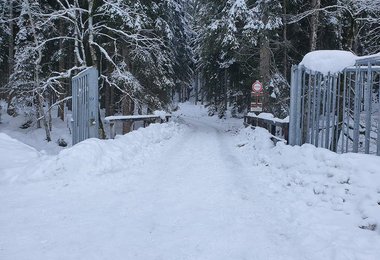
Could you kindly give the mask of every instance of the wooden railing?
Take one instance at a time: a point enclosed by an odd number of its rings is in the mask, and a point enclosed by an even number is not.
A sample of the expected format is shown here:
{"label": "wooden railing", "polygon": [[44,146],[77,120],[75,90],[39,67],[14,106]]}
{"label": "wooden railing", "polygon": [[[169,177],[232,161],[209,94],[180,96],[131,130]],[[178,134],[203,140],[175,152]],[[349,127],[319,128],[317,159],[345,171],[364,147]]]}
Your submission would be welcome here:
{"label": "wooden railing", "polygon": [[244,125],[248,127],[248,125],[261,127],[267,129],[272,135],[276,137],[277,133],[277,128],[281,128],[283,137],[288,143],[289,133],[289,124],[288,120],[286,120],[274,118],[263,117],[259,115],[258,116],[252,113],[250,113],[244,117]]}
{"label": "wooden railing", "polygon": [[115,123],[119,121],[120,122],[133,122],[142,121],[143,123],[143,127],[145,127],[151,123],[161,122],[160,123],[168,122],[171,117],[172,116],[168,114],[164,116],[154,115],[138,115],[118,116],[110,116],[105,118],[105,122],[110,124],[110,139],[114,139],[116,135]]}

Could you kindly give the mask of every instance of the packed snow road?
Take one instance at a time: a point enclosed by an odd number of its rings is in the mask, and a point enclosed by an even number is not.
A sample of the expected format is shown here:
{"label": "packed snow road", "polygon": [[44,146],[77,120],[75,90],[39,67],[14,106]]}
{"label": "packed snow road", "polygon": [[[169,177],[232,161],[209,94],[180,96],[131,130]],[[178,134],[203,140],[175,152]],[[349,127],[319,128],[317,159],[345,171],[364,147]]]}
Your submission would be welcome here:
{"label": "packed snow road", "polygon": [[[43,155],[7,137],[0,136],[0,206],[0,259],[202,259],[380,259],[380,235],[378,229],[370,230],[358,226],[378,223],[376,203],[380,193],[380,186],[372,183],[379,178],[378,157],[346,158],[310,147],[294,148],[284,146],[274,147],[264,130],[241,129],[241,121],[215,119],[204,116],[205,111],[198,107],[183,106],[175,123],[151,126],[113,140],[88,140],[54,156]],[[352,175],[364,158],[367,164],[360,179]]]}
{"label": "packed snow road", "polygon": [[[272,208],[261,209],[267,205],[271,205],[270,201],[255,201],[256,192],[248,192],[248,187],[256,190],[259,183],[250,182],[248,175],[252,176],[251,172],[241,160],[236,157],[233,145],[228,142],[230,132],[226,133],[223,127],[216,127],[197,120],[184,117],[185,123],[189,125],[189,130],[174,144],[164,150],[162,155],[157,158],[143,172],[149,172],[146,186],[137,195],[137,201],[145,201],[150,211],[143,210],[137,219],[143,218],[150,224],[149,237],[148,241],[143,240],[133,251],[138,254],[130,257],[140,256],[144,259],[151,259],[156,257],[164,259],[278,259],[290,245],[279,236],[274,223],[275,219],[267,219]],[[143,253],[141,246],[150,248],[149,254]],[[137,229],[135,234],[143,235]],[[290,259],[295,257],[286,257]]]}

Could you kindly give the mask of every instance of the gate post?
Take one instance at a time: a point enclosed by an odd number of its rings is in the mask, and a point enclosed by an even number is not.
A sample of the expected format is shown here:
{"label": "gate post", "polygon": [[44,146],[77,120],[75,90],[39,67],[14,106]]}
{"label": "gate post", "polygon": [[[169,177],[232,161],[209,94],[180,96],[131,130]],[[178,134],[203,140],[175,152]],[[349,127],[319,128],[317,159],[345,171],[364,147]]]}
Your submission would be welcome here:
{"label": "gate post", "polygon": [[298,88],[298,68],[297,64],[292,66],[291,77],[290,100],[290,104],[289,125],[289,144],[292,145],[296,145],[296,137],[297,117],[298,112],[297,109],[297,104],[298,96],[297,98]]}

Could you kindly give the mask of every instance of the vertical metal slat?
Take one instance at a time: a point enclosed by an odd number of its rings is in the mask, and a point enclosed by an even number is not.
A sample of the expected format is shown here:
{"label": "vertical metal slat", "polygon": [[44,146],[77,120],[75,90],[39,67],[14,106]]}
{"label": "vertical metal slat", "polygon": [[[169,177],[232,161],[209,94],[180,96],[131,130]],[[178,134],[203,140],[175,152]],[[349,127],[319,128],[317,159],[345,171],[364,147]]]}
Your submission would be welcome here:
{"label": "vertical metal slat", "polygon": [[353,143],[353,152],[357,153],[358,152],[359,142],[359,133],[360,117],[361,97],[361,77],[360,66],[357,66],[356,73],[355,85],[354,112],[354,122]]}
{"label": "vertical metal slat", "polygon": [[320,123],[321,103],[321,98],[322,92],[321,94],[322,89],[322,85],[323,75],[319,73],[317,74],[318,80],[318,85],[317,104],[316,121],[315,132],[315,144],[318,148],[319,146],[319,141]]}
{"label": "vertical metal slat", "polygon": [[371,65],[372,64],[368,63],[367,77],[367,81],[365,85],[365,97],[364,95],[365,110],[365,153],[369,155],[370,149],[370,134],[372,129],[371,128],[371,97],[372,87],[371,89],[372,81],[372,72]]}
{"label": "vertical metal slat", "polygon": [[338,128],[336,120],[336,111],[337,111],[336,107],[337,91],[338,77],[337,75],[333,75],[332,80],[333,78],[333,86],[332,95],[333,93],[332,102],[332,106],[331,111],[332,119],[331,136],[330,147],[327,147],[330,149],[336,146],[336,143],[332,143],[332,141],[333,141],[337,142],[336,135],[334,137],[335,131],[334,133],[334,128],[335,130]]}
{"label": "vertical metal slat", "polygon": [[344,153],[344,140],[346,132],[345,129],[346,129],[345,125],[347,109],[346,98],[347,77],[347,72],[345,69],[343,77],[344,82],[343,85],[343,93],[342,110],[342,128],[341,132],[342,134],[341,153]]}
{"label": "vertical metal slat", "polygon": [[329,149],[330,140],[330,136],[331,114],[331,96],[333,80],[333,77],[329,72],[328,76],[329,80],[328,81],[327,92],[327,96],[326,115],[326,122],[325,141],[325,148],[328,149]]}

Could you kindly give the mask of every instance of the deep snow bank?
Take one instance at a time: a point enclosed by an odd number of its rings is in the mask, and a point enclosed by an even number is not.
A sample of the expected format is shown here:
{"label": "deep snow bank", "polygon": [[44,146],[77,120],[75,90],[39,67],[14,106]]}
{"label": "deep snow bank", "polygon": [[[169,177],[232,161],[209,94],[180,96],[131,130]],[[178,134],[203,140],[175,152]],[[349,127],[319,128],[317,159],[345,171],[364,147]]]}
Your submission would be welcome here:
{"label": "deep snow bank", "polygon": [[0,133],[0,169],[4,169],[9,167],[13,167],[31,160],[39,157],[38,151],[32,147],[25,144],[3,133]]}
{"label": "deep snow bank", "polygon": [[4,180],[14,180],[20,175],[27,175],[28,173],[40,159],[41,155],[38,151],[31,147],[15,139],[14,139],[3,133],[0,133],[0,183]]}
{"label": "deep snow bank", "polygon": [[37,180],[41,180],[68,173],[72,175],[101,174],[113,172],[130,167],[134,165],[144,163],[145,160],[149,160],[150,155],[160,143],[173,137],[182,131],[185,127],[173,122],[165,124],[153,124],[146,128],[142,128],[122,136],[120,135],[113,140],[88,139],[70,148],[64,150],[55,156],[49,156],[38,153],[35,149],[7,136],[6,134],[0,134],[0,182]]}
{"label": "deep snow bank", "polygon": [[160,143],[173,137],[183,130],[183,127],[175,123],[171,122],[167,124],[153,124],[146,128],[140,128],[125,135],[119,135],[113,140],[106,140],[92,139],[86,140],[76,145],[69,149],[63,151],[56,157],[56,166],[63,168],[68,172],[76,172],[81,174],[113,172],[130,167],[133,164],[144,163],[145,160],[149,160],[150,154],[155,149],[155,145],[159,145]]}
{"label": "deep snow bank", "polygon": [[325,149],[317,148],[311,145],[295,146],[288,146],[279,142],[276,147],[269,139],[271,135],[263,128],[245,128],[237,136],[237,146],[247,161],[260,169],[257,178],[265,178],[268,183],[268,192],[275,194],[274,200],[284,200],[284,216],[294,223],[295,229],[300,230],[298,234],[292,234],[299,237],[300,245],[306,248],[318,252],[319,259],[330,259],[333,251],[345,253],[332,257],[336,259],[377,259],[380,254],[380,248],[373,245],[380,245],[380,157],[370,155],[347,153],[349,154],[337,154]]}

